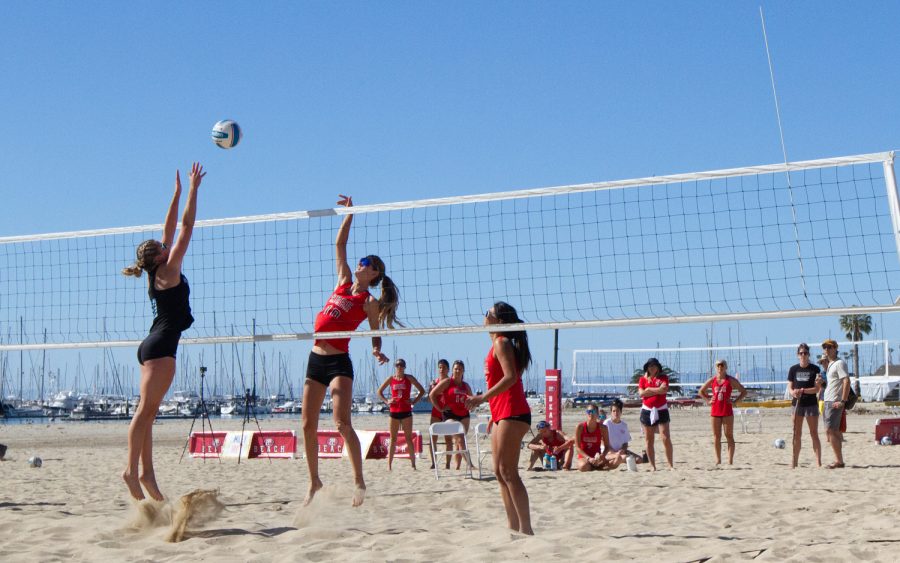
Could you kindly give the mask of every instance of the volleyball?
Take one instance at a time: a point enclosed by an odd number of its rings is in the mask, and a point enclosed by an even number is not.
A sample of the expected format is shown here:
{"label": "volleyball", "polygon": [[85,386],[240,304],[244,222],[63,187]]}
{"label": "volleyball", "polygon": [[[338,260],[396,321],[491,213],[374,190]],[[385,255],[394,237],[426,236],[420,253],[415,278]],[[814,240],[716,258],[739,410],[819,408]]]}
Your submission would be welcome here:
{"label": "volleyball", "polygon": [[785,447],[785,440],[783,439],[779,438],[774,441],[774,447],[778,449],[784,449]]}
{"label": "volleyball", "polygon": [[889,446],[893,444],[892,440],[890,436],[883,436],[880,441],[880,444],[884,446]]}
{"label": "volleyball", "polygon": [[42,461],[40,457],[35,456],[28,458],[28,463],[30,467],[36,468],[40,468],[42,465]]}
{"label": "volleyball", "polygon": [[239,142],[241,138],[241,131],[239,126],[234,120],[223,120],[216,123],[213,128],[211,133],[211,137],[214,143],[221,148],[228,149],[235,147]]}

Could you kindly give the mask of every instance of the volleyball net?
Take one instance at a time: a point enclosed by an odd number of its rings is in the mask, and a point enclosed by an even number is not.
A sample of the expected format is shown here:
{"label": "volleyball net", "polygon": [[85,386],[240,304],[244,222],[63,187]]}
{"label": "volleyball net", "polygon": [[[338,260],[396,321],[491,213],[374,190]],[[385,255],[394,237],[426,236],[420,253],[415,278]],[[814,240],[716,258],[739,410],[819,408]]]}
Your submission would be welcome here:
{"label": "volleyball net", "polygon": [[[483,331],[483,311],[500,299],[517,307],[526,329],[706,321],[894,311],[900,290],[900,214],[891,152],[812,161],[415,201],[198,221],[184,265],[196,321],[181,342],[190,344],[311,339],[314,318],[335,286],[334,238],[344,214],[355,214],[347,252],[351,265],[368,253],[381,255],[401,294],[399,316],[408,328],[394,331],[358,331],[352,336],[437,334]],[[121,276],[120,269],[133,261],[135,247],[144,239],[161,237],[161,225],[142,226],[0,238],[0,350],[130,346],[143,338],[153,318],[145,281]]]}

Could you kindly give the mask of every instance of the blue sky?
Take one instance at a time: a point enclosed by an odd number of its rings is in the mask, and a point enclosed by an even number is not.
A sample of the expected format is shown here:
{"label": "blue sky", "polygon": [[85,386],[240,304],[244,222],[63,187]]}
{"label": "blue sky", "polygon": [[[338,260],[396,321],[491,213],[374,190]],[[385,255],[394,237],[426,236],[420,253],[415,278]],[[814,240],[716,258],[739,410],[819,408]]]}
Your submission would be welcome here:
{"label": "blue sky", "polygon": [[[175,169],[200,159],[210,171],[201,194],[199,217],[208,218],[331,207],[337,193],[351,193],[358,204],[627,178],[778,162],[782,160],[757,2],[719,2],[622,4],[505,2],[403,3],[157,3],[122,7],[109,2],[8,4],[0,21],[0,107],[5,108],[0,147],[0,236],[161,222]],[[889,150],[898,147],[898,5],[770,1],[764,4],[790,160],[799,160]],[[564,360],[572,348],[702,344],[710,325],[564,331],[561,338]],[[741,323],[741,341],[753,344],[837,336],[836,318]],[[246,137],[234,151],[220,151],[209,140],[210,125],[225,117],[239,120]],[[481,359],[486,336],[454,337],[461,354]],[[550,358],[551,333],[532,335],[541,360]],[[436,347],[436,341],[407,339],[396,344],[421,351]],[[894,338],[899,320],[884,317],[884,337]],[[735,323],[720,323],[711,329],[724,342]]]}

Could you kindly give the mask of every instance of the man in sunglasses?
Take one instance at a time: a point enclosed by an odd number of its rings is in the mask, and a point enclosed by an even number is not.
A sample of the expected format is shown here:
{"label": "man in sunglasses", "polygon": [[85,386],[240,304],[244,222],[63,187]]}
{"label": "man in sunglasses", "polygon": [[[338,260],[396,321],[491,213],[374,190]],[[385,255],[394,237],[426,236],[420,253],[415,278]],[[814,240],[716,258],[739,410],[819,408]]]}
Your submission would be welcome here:
{"label": "man in sunglasses", "polygon": [[827,384],[824,395],[824,416],[827,436],[835,456],[835,461],[827,466],[828,469],[837,469],[845,467],[842,452],[842,435],[841,424],[844,413],[844,406],[850,393],[850,381],[846,363],[838,357],[838,346],[836,341],[829,339],[822,342],[822,347],[829,362],[826,371],[826,378]]}

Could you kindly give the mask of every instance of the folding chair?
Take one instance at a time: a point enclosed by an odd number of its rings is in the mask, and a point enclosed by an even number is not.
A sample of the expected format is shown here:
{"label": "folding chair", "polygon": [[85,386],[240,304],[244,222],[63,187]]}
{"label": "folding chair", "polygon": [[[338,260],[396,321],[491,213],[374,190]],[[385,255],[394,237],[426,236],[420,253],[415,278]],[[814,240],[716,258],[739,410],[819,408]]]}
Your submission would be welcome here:
{"label": "folding chair", "polygon": [[742,432],[745,433],[751,433],[750,429],[754,426],[758,426],[756,432],[761,433],[762,431],[762,413],[760,408],[746,408],[740,412]]}
{"label": "folding chair", "polygon": [[489,456],[492,456],[492,452],[489,445],[490,444],[489,423],[482,422],[477,424],[474,428],[474,433],[476,449],[476,455],[478,466],[478,480],[483,478],[482,462]]}
{"label": "folding chair", "polygon": [[[443,455],[461,454],[465,457],[467,464],[467,476],[472,479],[472,464],[469,452],[465,429],[460,421],[446,421],[432,424],[429,428],[429,435],[435,474],[435,478],[439,480],[439,471],[440,463],[437,462]],[[462,435],[463,449],[459,450],[454,449],[442,450],[435,446],[435,438],[453,437]]]}

